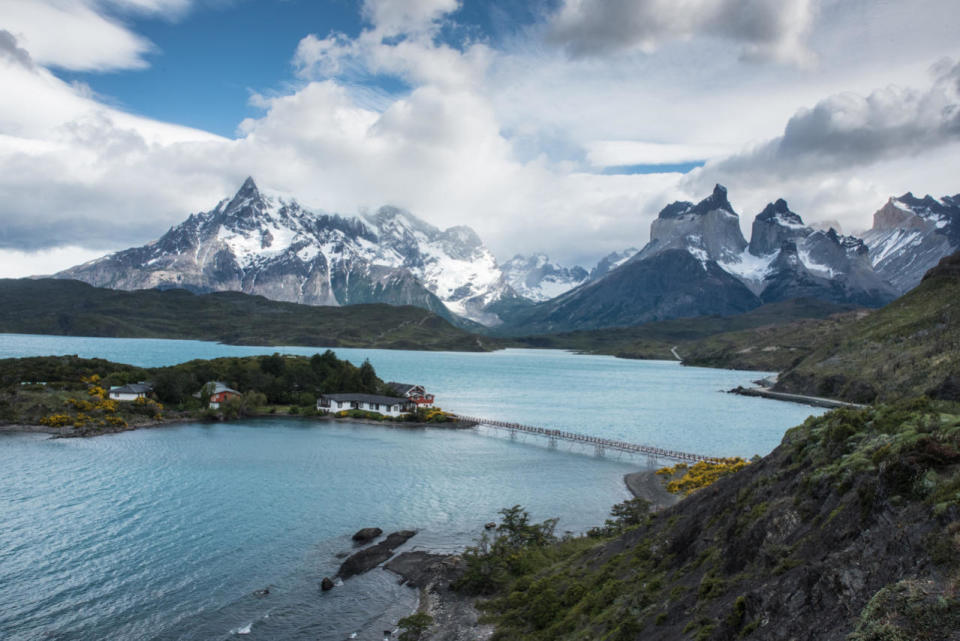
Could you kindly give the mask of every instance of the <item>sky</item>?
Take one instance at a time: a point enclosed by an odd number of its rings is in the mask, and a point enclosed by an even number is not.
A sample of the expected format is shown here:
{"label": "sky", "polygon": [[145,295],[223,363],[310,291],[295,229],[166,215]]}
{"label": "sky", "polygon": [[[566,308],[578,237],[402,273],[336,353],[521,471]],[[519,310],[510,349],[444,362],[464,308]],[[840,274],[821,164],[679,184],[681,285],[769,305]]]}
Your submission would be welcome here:
{"label": "sky", "polygon": [[590,266],[608,252],[644,245],[657,212],[674,199],[699,200],[723,183],[747,237],[754,215],[781,196],[809,223],[831,224],[850,234],[869,228],[872,214],[891,196],[909,192],[939,196],[960,192],[960,6],[953,0],[251,0],[0,0],[0,278],[50,273],[116,250],[150,242],[194,212],[209,210],[251,175],[261,187],[291,195],[315,210],[355,216],[390,203],[442,228],[466,223],[477,231],[499,259],[542,251],[561,264]]}

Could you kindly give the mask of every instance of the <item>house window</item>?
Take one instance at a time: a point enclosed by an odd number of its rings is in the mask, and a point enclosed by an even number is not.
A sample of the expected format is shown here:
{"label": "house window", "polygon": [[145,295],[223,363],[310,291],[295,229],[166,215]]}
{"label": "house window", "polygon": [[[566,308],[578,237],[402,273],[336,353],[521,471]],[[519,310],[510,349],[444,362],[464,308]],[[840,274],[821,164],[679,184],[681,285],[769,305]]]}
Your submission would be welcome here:
{"label": "house window", "polygon": [[380,404],[376,403],[374,404],[373,405],[373,409],[377,411],[381,410],[380,409]]}

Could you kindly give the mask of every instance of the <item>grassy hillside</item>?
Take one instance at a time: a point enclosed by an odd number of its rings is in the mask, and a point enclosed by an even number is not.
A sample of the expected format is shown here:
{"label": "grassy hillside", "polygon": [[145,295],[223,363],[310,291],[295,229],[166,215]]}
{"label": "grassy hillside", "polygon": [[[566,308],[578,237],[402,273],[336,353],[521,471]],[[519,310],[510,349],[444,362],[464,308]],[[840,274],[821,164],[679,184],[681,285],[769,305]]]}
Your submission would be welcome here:
{"label": "grassy hillside", "polygon": [[517,641],[616,641],[772,639],[874,641],[958,639],[960,617],[960,405],[922,400],[860,410],[837,410],[791,429],[774,453],[700,490],[662,512],[646,515],[635,500],[616,507],[608,524],[587,537],[554,539],[552,523],[528,524],[516,510],[507,510],[496,538],[468,551],[459,590],[489,595],[481,605],[498,627],[494,639]]}
{"label": "grassy hillside", "polygon": [[[746,313],[732,316],[715,316],[677,319],[648,323],[640,326],[523,337],[516,341],[531,347],[570,349],[581,352],[613,355],[626,358],[655,359],[674,359],[670,348],[676,346],[684,361],[688,363],[688,354],[696,350],[706,353],[720,343],[701,342],[708,338],[751,329],[785,325],[799,319],[821,319],[852,310],[854,306],[842,306],[814,299],[798,299],[787,302],[768,304]],[[767,359],[757,364],[747,357],[718,359],[715,366],[729,367],[735,360],[735,366],[744,369],[779,369],[797,358],[795,353],[785,363],[782,354],[777,354],[776,366],[770,367]]]}
{"label": "grassy hillside", "polygon": [[778,390],[838,398],[859,402],[870,402],[927,394],[936,398],[960,400],[960,253],[942,260],[939,266],[930,271],[919,286],[888,306],[822,333],[813,351],[783,373],[777,386]]}
{"label": "grassy hillside", "polygon": [[481,351],[497,348],[503,341],[474,335],[457,328],[431,312],[416,307],[375,304],[340,307],[318,307],[272,301],[262,297],[233,292],[198,295],[182,290],[143,290],[130,292],[98,288],[77,281],[49,279],[2,279],[0,283],[0,332],[88,336],[197,339],[237,344],[371,347],[394,349]]}

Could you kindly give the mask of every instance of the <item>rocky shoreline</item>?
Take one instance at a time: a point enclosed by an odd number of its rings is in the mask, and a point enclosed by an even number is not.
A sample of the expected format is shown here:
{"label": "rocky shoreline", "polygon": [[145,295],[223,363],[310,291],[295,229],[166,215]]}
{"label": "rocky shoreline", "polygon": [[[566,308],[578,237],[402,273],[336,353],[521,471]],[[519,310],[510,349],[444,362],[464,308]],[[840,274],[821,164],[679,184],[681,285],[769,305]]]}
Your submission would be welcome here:
{"label": "rocky shoreline", "polygon": [[[433,622],[421,637],[421,641],[486,641],[493,636],[494,626],[481,620],[481,613],[477,606],[478,598],[464,595],[451,588],[465,571],[465,565],[460,554],[441,554],[418,550],[402,552],[383,564],[383,568],[398,575],[402,583],[419,591],[419,604],[415,613],[422,613],[430,616]],[[643,470],[624,475],[624,481],[632,496],[650,501],[652,510],[662,510],[679,502],[682,497],[667,492],[655,470]],[[346,565],[355,557],[376,558],[380,555],[366,555],[361,551],[347,559]],[[379,561],[363,571],[379,566]]]}

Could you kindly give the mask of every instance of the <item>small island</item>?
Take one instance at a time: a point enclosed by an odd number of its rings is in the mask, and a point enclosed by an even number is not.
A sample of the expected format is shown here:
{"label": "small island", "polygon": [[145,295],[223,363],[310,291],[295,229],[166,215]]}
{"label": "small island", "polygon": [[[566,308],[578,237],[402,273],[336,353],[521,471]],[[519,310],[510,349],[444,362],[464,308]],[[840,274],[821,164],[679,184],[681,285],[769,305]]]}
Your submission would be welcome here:
{"label": "small island", "polygon": [[91,436],[173,423],[203,420],[222,421],[261,416],[284,416],[414,425],[447,423],[454,428],[462,423],[434,405],[434,398],[421,385],[382,381],[368,360],[358,367],[328,351],[310,356],[272,355],[194,360],[166,367],[146,368],[99,359],[88,359],[75,356],[55,356],[0,359],[0,430],[45,432],[64,437]]}

